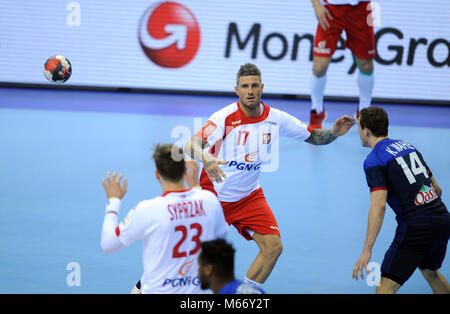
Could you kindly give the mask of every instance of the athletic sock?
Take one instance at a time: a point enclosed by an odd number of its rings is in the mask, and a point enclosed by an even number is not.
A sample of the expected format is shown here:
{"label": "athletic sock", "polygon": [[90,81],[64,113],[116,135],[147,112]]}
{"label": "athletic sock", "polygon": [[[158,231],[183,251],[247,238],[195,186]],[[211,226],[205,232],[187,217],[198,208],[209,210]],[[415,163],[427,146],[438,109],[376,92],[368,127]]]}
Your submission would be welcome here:
{"label": "athletic sock", "polygon": [[370,106],[371,104],[372,94],[374,86],[374,73],[368,74],[363,73],[360,71],[358,71],[357,79],[357,83],[359,88],[359,111]]}
{"label": "athletic sock", "polygon": [[248,283],[258,288],[260,288],[263,284],[252,280],[247,277],[245,277],[244,282]]}
{"label": "athletic sock", "polygon": [[317,77],[313,74],[311,77],[310,85],[311,97],[312,107],[311,105],[311,110],[316,110],[317,114],[323,112],[323,104],[324,92],[327,80],[327,76],[326,74],[321,77]]}

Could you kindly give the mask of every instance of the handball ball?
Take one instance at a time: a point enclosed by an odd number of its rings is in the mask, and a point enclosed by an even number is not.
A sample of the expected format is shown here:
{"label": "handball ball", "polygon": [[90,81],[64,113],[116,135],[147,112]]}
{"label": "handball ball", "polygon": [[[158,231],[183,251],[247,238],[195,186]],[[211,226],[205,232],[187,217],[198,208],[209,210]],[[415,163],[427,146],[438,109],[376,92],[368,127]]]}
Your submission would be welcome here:
{"label": "handball ball", "polygon": [[72,72],[72,68],[71,64],[67,58],[60,55],[56,55],[49,58],[46,62],[44,68],[44,73],[46,78],[52,83],[63,83],[67,81],[70,77]]}

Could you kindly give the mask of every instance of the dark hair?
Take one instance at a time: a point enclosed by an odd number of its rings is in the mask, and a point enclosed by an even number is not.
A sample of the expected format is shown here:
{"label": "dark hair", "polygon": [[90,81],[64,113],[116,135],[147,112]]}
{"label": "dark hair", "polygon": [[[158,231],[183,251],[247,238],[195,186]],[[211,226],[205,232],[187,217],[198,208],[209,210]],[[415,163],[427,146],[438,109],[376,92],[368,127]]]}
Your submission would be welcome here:
{"label": "dark hair", "polygon": [[236,85],[239,85],[239,78],[243,76],[258,76],[261,82],[261,78],[262,76],[260,71],[256,66],[256,65],[249,63],[247,63],[243,65],[242,64],[236,76]]}
{"label": "dark hair", "polygon": [[223,239],[218,239],[210,241],[201,242],[201,250],[199,258],[203,264],[209,264],[213,266],[214,272],[215,275],[221,278],[228,278],[234,276],[234,255],[235,251],[233,247]]}
{"label": "dark hair", "polygon": [[183,179],[184,175],[185,167],[185,161],[183,157],[183,150],[177,146],[173,144],[157,144],[152,157],[155,161],[156,168],[161,176],[166,180],[174,182],[177,182]]}
{"label": "dark hair", "polygon": [[359,118],[361,129],[366,128],[370,130],[372,134],[376,137],[384,137],[388,136],[388,129],[389,123],[388,116],[386,112],[383,108],[375,106],[364,108],[364,109],[360,111],[360,118]]}

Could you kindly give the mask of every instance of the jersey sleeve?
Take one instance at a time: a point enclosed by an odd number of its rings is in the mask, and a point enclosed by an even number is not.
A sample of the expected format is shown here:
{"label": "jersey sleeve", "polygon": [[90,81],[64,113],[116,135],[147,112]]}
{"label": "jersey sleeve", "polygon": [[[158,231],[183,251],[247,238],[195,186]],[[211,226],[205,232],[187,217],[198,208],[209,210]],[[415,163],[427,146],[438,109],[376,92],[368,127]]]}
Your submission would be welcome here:
{"label": "jersey sleeve", "polygon": [[279,131],[281,136],[291,137],[299,141],[303,141],[310,137],[311,133],[308,129],[307,125],[303,122],[289,114],[285,112],[278,110],[279,119],[280,127]]}
{"label": "jersey sleeve", "polygon": [[388,190],[388,186],[387,177],[385,171],[385,167],[381,165],[372,165],[368,167],[367,168],[365,164],[365,172],[367,183],[369,187],[371,192],[373,192],[379,190]]}
{"label": "jersey sleeve", "polygon": [[217,112],[211,116],[205,124],[194,136],[200,137],[204,140],[208,142],[209,145],[212,145],[222,138],[224,134],[225,130],[225,121],[221,117],[220,113]]}
{"label": "jersey sleeve", "polygon": [[144,238],[145,232],[148,227],[148,220],[143,214],[144,210],[138,204],[135,208],[131,209],[116,228],[116,234],[120,242],[126,246],[130,245],[137,240]]}

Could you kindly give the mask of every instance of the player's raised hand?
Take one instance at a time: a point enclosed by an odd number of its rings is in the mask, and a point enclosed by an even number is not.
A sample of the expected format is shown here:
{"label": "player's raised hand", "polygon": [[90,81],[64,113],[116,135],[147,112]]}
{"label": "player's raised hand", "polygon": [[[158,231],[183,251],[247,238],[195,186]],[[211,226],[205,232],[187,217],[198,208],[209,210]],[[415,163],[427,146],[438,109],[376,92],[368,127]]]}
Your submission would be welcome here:
{"label": "player's raised hand", "polygon": [[330,26],[329,20],[333,20],[331,13],[327,10],[325,6],[323,5],[318,1],[313,1],[313,5],[316,17],[317,17],[319,23],[324,31],[331,27]]}
{"label": "player's raised hand", "polygon": [[199,177],[198,175],[199,171],[199,167],[195,161],[191,159],[185,158],[185,162],[187,170],[185,174],[184,178],[189,187],[193,188],[194,187],[199,186]]}
{"label": "player's raised hand", "polygon": [[355,119],[347,115],[344,115],[336,120],[331,130],[332,135],[337,137],[345,134],[346,133],[355,125],[356,121]]}
{"label": "player's raised hand", "polygon": [[228,163],[228,161],[221,161],[217,159],[213,157],[207,160],[203,160],[203,166],[205,170],[206,174],[207,174],[211,181],[220,182],[222,182],[222,178],[226,178],[225,174],[220,167],[220,165],[223,165]]}
{"label": "player's raised hand", "polygon": [[364,280],[364,276],[363,269],[365,268],[367,274],[369,274],[367,267],[371,257],[371,251],[369,250],[364,250],[363,252],[357,261],[355,265],[353,270],[352,277],[353,279],[358,280],[358,272],[362,280],[363,278]]}
{"label": "player's raised hand", "polygon": [[127,191],[127,187],[128,183],[126,179],[123,182],[123,186],[121,185],[121,181],[124,175],[125,174],[119,174],[121,175],[117,176],[117,172],[114,172],[111,178],[111,174],[108,170],[106,178],[102,179],[102,184],[105,191],[108,199],[113,198],[117,198],[122,199],[124,195],[125,195]]}

